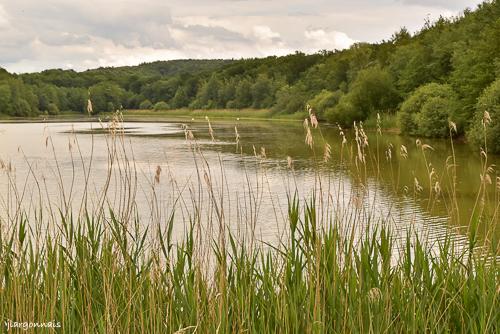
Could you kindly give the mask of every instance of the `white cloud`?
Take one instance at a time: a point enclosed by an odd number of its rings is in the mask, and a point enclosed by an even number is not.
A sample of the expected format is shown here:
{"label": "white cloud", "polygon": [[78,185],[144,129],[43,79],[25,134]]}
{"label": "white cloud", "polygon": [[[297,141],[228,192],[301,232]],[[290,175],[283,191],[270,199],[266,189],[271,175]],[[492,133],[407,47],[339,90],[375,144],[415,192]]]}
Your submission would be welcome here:
{"label": "white cloud", "polygon": [[258,26],[254,26],[253,29],[254,35],[260,40],[267,42],[271,42],[275,40],[280,40],[281,35],[279,33],[272,31],[268,26],[264,26],[260,25]]}
{"label": "white cloud", "polygon": [[311,47],[316,50],[320,50],[327,49],[325,50],[342,49],[347,48],[357,41],[350,38],[345,33],[336,31],[326,31],[322,29],[313,29],[311,30],[306,30],[304,34],[306,39],[311,42]]}
{"label": "white cloud", "polygon": [[9,22],[6,11],[5,10],[1,4],[0,5],[0,28],[8,26]]}

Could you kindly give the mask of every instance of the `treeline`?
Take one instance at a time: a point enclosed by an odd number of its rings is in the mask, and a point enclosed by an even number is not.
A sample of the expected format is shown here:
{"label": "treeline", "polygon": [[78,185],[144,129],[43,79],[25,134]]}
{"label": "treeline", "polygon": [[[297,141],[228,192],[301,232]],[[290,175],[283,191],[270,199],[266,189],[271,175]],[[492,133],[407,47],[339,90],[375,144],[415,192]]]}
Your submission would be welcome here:
{"label": "treeline", "polygon": [[[457,17],[425,23],[421,30],[412,35],[404,27],[389,39],[376,44],[358,43],[344,51],[323,51],[309,56],[299,52],[283,57],[269,57],[260,59],[224,60],[184,60],[150,63],[133,67],[103,68],[78,73],[73,71],[51,70],[32,74],[12,75],[0,72],[0,112],[18,116],[34,115],[41,112],[54,113],[67,110],[84,111],[89,92],[96,112],[111,111],[119,108],[132,109],[223,108],[271,108],[273,112],[290,114],[303,111],[306,104],[312,105],[319,118],[347,126],[380,113],[399,113],[398,119],[402,131],[409,134],[432,137],[447,136],[449,128],[449,121],[453,121],[459,133],[476,130],[470,125],[488,110],[493,124],[495,119],[500,119],[496,97],[500,70],[500,0],[485,1],[473,11],[467,10]],[[470,134],[468,138],[476,138],[478,134]]]}

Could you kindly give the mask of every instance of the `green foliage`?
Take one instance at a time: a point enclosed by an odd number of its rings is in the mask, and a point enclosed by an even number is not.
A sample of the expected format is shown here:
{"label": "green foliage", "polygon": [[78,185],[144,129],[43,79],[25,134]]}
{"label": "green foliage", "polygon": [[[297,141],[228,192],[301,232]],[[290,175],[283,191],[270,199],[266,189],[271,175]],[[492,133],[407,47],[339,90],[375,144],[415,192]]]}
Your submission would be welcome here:
{"label": "green foliage", "polygon": [[266,74],[260,74],[256,79],[252,86],[250,87],[251,101],[251,106],[254,108],[268,108],[272,106],[273,102],[273,98],[275,91],[274,86],[272,80],[268,78]]}
{"label": "green foliage", "polygon": [[189,104],[189,99],[187,95],[186,89],[184,87],[180,87],[182,88],[178,89],[175,95],[171,101],[170,104],[173,108],[180,108],[187,107]]}
{"label": "green foliage", "polygon": [[95,85],[90,88],[90,96],[92,101],[94,113],[105,112],[113,112],[121,108],[125,99],[125,91],[120,87],[116,84],[111,82],[102,82]]}
{"label": "green foliage", "polygon": [[21,117],[32,116],[34,113],[28,101],[22,98],[15,100],[13,104],[13,115],[16,116]]}
{"label": "green foliage", "polygon": [[231,105],[230,108],[243,108],[251,105],[252,103],[252,98],[251,83],[246,79],[241,79],[236,86],[235,97],[233,101],[231,101]]}
{"label": "green foliage", "polygon": [[456,102],[452,99],[448,99],[440,97],[430,97],[423,105],[421,111],[415,115],[416,120],[417,134],[418,134],[424,137],[441,137],[443,138],[449,136],[449,131],[450,113],[457,108]]}
{"label": "green foliage", "polygon": [[356,107],[356,105],[351,100],[351,96],[347,95],[347,96],[343,95],[338,104],[333,108],[328,109],[326,112],[326,116],[329,121],[340,125],[343,127],[351,127],[355,121],[365,120],[363,119],[367,118],[362,113],[361,109]]}
{"label": "green foliage", "polygon": [[[460,32],[470,38],[458,40],[454,47],[452,60],[453,70],[450,77],[450,81],[460,97],[463,105],[465,116],[468,120],[472,118],[472,113],[478,97],[487,86],[498,77],[498,71],[500,68],[500,19],[500,2],[494,1],[490,4],[484,3],[481,8],[481,15],[468,14],[463,21],[463,26]],[[491,23],[488,21],[496,17]]]}
{"label": "green foliage", "polygon": [[9,115],[12,114],[11,97],[11,91],[9,85],[5,83],[1,83],[3,84],[0,84],[0,113],[7,114]]}
{"label": "green foliage", "polygon": [[459,107],[459,103],[456,95],[451,86],[441,84],[431,83],[420,87],[404,101],[398,114],[398,122],[402,133],[416,136],[431,137],[445,137],[449,135],[449,120],[461,124],[457,118]]}
{"label": "green foliage", "polygon": [[[160,101],[155,104],[153,108],[155,110],[165,110],[169,109],[169,105],[165,102],[164,101]],[[150,109],[148,108],[140,108],[143,109]]]}
{"label": "green foliage", "polygon": [[397,78],[396,84],[399,90],[403,92],[410,92],[425,83],[432,81],[431,73],[427,69],[429,53],[421,43],[418,42],[398,47],[391,57],[389,69]]}
{"label": "green foliage", "polygon": [[[482,147],[490,152],[500,153],[500,79],[498,79],[484,90],[477,103],[475,116],[470,130],[467,135],[467,137],[471,143],[477,147]],[[489,113],[485,116],[485,112]]]}
{"label": "green foliage", "polygon": [[392,78],[388,71],[383,69],[379,66],[374,66],[359,71],[347,94],[343,95],[336,106],[327,111],[326,116],[329,121],[340,124],[344,126],[352,126],[352,122],[357,121],[362,121],[369,117],[370,114],[375,114],[378,112],[387,112],[393,110],[399,101],[399,97],[394,87]]}
{"label": "green foliage", "polygon": [[340,99],[343,94],[340,90],[333,92],[326,90],[322,90],[322,91],[309,100],[308,103],[313,109],[319,118],[324,118],[325,113],[328,109],[332,108],[338,104]]}
{"label": "green foliage", "polygon": [[276,102],[272,109],[274,113],[288,114],[292,114],[301,111],[305,109],[305,101],[307,101],[306,97],[302,90],[297,86],[292,86],[286,85],[281,87],[276,94]]}
{"label": "green foliage", "polygon": [[143,110],[149,109],[153,109],[153,105],[151,101],[147,99],[143,101],[139,104],[139,109],[145,109]]}
{"label": "green foliage", "polygon": [[54,103],[50,103],[48,106],[47,111],[49,115],[55,115],[59,114],[59,110],[58,106]]}
{"label": "green foliage", "polygon": [[0,82],[0,112],[13,116],[24,117],[33,116],[37,115],[39,111],[38,106],[38,98],[34,93],[32,87],[24,84],[22,80],[12,77],[8,77],[1,81]]}

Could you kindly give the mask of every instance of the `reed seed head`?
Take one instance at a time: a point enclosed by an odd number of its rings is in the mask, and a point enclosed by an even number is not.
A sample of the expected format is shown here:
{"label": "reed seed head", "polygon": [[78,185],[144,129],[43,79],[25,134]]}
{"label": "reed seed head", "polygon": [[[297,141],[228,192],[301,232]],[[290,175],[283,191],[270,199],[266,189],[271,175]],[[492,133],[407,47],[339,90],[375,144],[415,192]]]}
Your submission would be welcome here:
{"label": "reed seed head", "polygon": [[331,148],[330,144],[326,143],[325,143],[323,159],[324,162],[326,163],[330,160],[331,156]]}

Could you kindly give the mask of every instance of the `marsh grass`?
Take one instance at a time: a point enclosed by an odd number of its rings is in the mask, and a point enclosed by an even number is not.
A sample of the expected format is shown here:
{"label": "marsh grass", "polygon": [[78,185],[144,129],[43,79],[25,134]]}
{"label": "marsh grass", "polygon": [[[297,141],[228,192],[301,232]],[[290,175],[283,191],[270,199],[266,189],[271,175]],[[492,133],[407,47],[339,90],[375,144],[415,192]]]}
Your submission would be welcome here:
{"label": "marsh grass", "polygon": [[[185,127],[186,143],[190,148],[197,174],[197,182],[190,189],[187,200],[180,197],[181,184],[159,166],[153,168],[150,185],[152,215],[150,221],[142,221],[133,200],[137,189],[137,172],[133,157],[126,149],[128,143],[120,126],[121,118],[117,115],[106,129],[109,172],[101,192],[94,194],[88,189],[76,205],[66,184],[59,178],[62,203],[47,215],[41,207],[47,207],[41,200],[30,213],[16,203],[14,213],[2,221],[0,240],[0,318],[4,320],[42,322],[60,321],[63,333],[275,333],[407,333],[496,333],[500,326],[499,277],[500,271],[494,243],[486,237],[479,248],[477,225],[495,224],[496,215],[487,215],[481,204],[485,201],[488,166],[482,172],[484,183],[478,193],[478,209],[470,219],[467,248],[457,244],[451,233],[447,233],[430,248],[426,240],[409,229],[402,238],[397,236],[388,224],[376,223],[365,225],[358,214],[343,216],[331,209],[339,205],[335,200],[343,189],[340,181],[336,187],[327,180],[318,180],[317,189],[308,197],[291,188],[284,211],[284,229],[277,243],[261,242],[256,231],[260,218],[257,213],[266,177],[264,162],[266,158],[265,148],[254,149],[256,162],[262,164],[259,187],[248,187],[248,204],[232,204],[243,217],[235,231],[229,212],[227,181],[222,164],[210,166],[189,127]],[[369,146],[362,125],[357,125],[354,141],[349,144],[341,128],[338,134],[343,137],[340,162],[356,164],[350,177],[358,183],[358,192],[362,192],[367,181],[367,168],[376,168],[378,160],[397,154]],[[315,155],[314,142],[322,142],[321,130],[312,119],[305,124],[306,141],[317,164],[329,163],[332,153],[331,144],[323,143],[324,150]],[[170,178],[174,204],[162,215],[157,191],[165,178]],[[444,196],[451,204],[456,198],[453,192],[431,190],[431,197]],[[184,227],[183,238],[176,238],[173,232],[180,216]],[[81,167],[88,183],[92,161],[81,160]],[[436,173],[429,170],[429,183],[435,190]],[[293,158],[286,162],[293,179]],[[235,128],[236,150],[242,142]],[[416,198],[422,190],[416,184],[412,194]],[[354,233],[358,225],[365,226],[361,235]],[[428,148],[420,144],[423,156]],[[248,185],[253,177],[247,174]]]}

